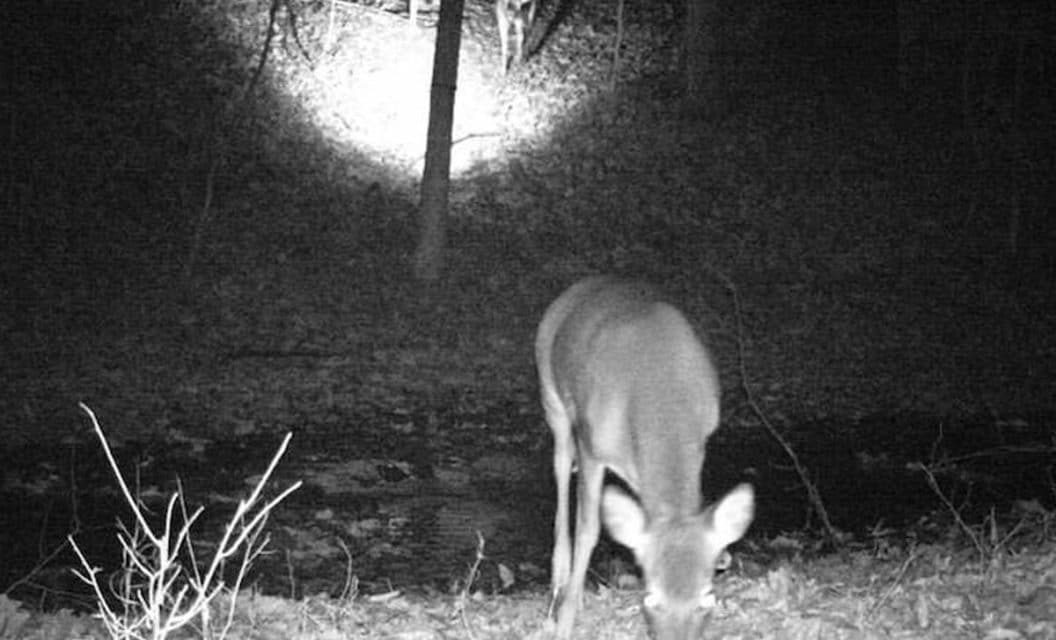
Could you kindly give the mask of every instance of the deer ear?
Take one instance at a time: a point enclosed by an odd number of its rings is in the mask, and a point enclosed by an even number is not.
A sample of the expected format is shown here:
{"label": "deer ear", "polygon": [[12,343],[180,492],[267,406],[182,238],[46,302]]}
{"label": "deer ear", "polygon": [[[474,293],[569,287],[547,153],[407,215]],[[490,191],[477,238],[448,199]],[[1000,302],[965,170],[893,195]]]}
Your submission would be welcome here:
{"label": "deer ear", "polygon": [[644,549],[646,537],[646,520],[644,512],[639,503],[625,491],[615,487],[605,487],[602,498],[602,518],[611,537],[633,551],[640,558],[640,550]]}
{"label": "deer ear", "polygon": [[739,484],[710,509],[711,532],[712,542],[722,549],[738,540],[744,535],[754,516],[754,490],[750,484]]}

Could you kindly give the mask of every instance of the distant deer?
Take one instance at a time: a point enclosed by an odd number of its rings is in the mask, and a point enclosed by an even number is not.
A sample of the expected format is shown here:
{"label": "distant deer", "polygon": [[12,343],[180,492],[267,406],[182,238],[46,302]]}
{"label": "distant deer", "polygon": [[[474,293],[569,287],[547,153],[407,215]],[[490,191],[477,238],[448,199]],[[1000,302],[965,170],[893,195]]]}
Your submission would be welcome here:
{"label": "distant deer", "polygon": [[421,0],[408,0],[408,7],[409,19],[408,23],[410,32],[413,33],[418,24],[417,17],[420,8]]}
{"label": "distant deer", "polygon": [[[527,55],[525,48],[525,39],[532,26],[537,6],[537,0],[495,0],[495,7],[496,16],[500,39],[502,57],[501,68],[504,76],[514,58],[523,63]],[[511,57],[509,37],[512,26],[515,47]]]}

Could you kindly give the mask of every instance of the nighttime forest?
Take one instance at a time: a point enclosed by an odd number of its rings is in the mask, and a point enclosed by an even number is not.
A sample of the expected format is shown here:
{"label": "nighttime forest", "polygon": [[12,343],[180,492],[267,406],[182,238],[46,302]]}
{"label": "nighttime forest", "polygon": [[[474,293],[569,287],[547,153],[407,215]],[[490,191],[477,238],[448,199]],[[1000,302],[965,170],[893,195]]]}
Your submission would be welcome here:
{"label": "nighttime forest", "polygon": [[460,638],[1056,639],[1056,3],[1032,0],[9,0],[0,78],[0,639],[325,638]]}

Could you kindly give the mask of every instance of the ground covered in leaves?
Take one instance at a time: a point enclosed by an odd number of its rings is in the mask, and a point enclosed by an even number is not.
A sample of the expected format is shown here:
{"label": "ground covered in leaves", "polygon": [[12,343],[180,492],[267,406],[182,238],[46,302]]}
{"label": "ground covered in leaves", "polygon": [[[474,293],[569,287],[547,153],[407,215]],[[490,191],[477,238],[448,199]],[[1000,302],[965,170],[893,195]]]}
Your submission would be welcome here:
{"label": "ground covered in leaves", "polygon": [[[876,40],[818,34],[810,20],[746,4],[728,14],[719,105],[703,118],[680,105],[676,49],[680,4],[628,5],[620,66],[613,67],[614,2],[544,6],[529,62],[502,78],[488,4],[467,4],[461,101],[493,105],[456,120],[456,158],[467,167],[452,184],[449,264],[443,281],[425,288],[410,278],[418,163],[401,155],[423,135],[427,89],[430,17],[409,34],[403,16],[344,2],[332,27],[327,3],[281,3],[269,28],[269,3],[200,1],[151,8],[122,3],[15,3],[3,56],[18,67],[4,78],[5,141],[0,273],[0,432],[3,444],[0,637],[89,637],[103,631],[80,613],[94,606],[62,541],[74,531],[96,563],[120,574],[112,521],[127,517],[78,401],[94,409],[148,510],[159,514],[178,476],[191,503],[210,505],[196,542],[207,551],[233,501],[265,466],[284,432],[295,433],[273,490],[300,479],[306,484],[271,516],[272,549],[255,563],[251,589],[237,595],[231,637],[531,637],[544,634],[552,493],[548,436],[538,407],[530,348],[535,325],[549,300],[580,275],[603,271],[643,276],[675,294],[713,346],[724,382],[724,428],[714,440],[707,473],[714,495],[747,475],[760,489],[759,516],[731,571],[720,580],[712,634],[748,638],[1056,638],[1056,561],[1053,552],[1053,414],[1056,385],[1051,204],[1052,98],[1027,80],[1016,118],[1031,136],[1010,132],[999,108],[1012,92],[982,95],[995,117],[963,130],[955,87],[923,72],[899,95],[893,59]],[[612,546],[603,549],[579,628],[584,637],[640,637],[643,631],[630,562]],[[831,509],[838,540],[827,538],[805,502],[801,479],[762,425],[765,418],[791,441]],[[383,65],[392,58],[413,95],[397,94]],[[339,108],[320,97],[344,81],[352,100]],[[389,129],[422,132],[392,145],[376,133]]]}

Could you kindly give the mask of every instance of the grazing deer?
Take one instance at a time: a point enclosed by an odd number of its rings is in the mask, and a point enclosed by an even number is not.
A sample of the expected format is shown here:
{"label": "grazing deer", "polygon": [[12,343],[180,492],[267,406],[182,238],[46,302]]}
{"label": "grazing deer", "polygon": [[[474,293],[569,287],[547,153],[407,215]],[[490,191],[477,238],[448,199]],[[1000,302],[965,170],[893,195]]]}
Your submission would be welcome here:
{"label": "grazing deer", "polygon": [[[552,563],[552,587],[556,613],[556,636],[561,640],[569,638],[582,597],[585,575],[600,532],[600,518],[613,538],[632,550],[641,568],[646,590],[642,606],[651,632],[659,640],[697,640],[714,597],[712,589],[713,574],[726,556],[725,548],[742,537],[754,516],[754,493],[750,484],[739,484],[716,503],[702,509],[701,476],[706,441],[719,425],[719,380],[709,354],[684,316],[647,284],[595,276],[573,285],[549,306],[538,329],[535,348],[544,412],[554,438],[553,457],[557,496]],[[569,535],[569,487],[573,467],[577,467],[577,498],[574,546]],[[632,494],[615,486],[603,486],[607,469],[621,478]]]}
{"label": "grazing deer", "polygon": [[[502,62],[502,72],[505,76],[514,57],[521,63],[526,59],[525,39],[533,24],[538,0],[495,0],[495,10],[500,39]],[[515,49],[511,57],[509,42],[511,26],[513,31]]]}

